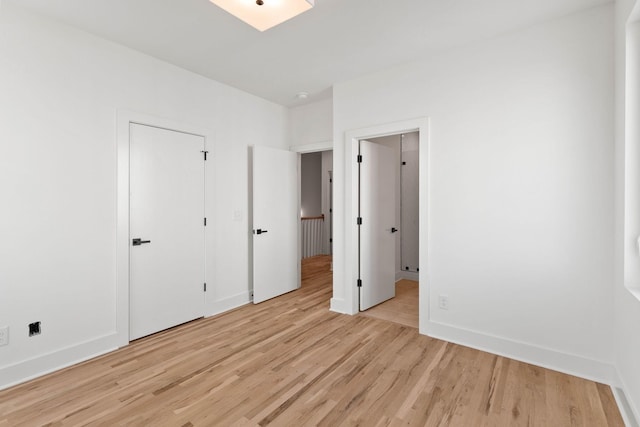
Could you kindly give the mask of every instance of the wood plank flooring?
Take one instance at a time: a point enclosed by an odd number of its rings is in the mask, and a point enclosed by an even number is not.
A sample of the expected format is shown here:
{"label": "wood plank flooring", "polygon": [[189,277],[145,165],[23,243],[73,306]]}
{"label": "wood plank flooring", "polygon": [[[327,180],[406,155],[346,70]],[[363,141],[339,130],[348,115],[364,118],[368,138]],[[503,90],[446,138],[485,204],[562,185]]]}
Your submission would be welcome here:
{"label": "wood plank flooring", "polygon": [[360,313],[360,315],[397,323],[414,328],[418,328],[419,322],[418,306],[419,288],[418,282],[404,279],[396,282],[395,286],[396,290],[396,294],[395,298],[391,299]]}
{"label": "wood plank flooring", "polygon": [[302,289],[258,305],[248,305],[216,317],[195,321],[135,342],[118,351],[0,392],[0,426],[130,425],[135,426],[401,426],[622,426],[623,424],[608,386],[419,335],[415,328],[363,316],[347,316],[328,311],[332,280],[326,256],[307,261]]}

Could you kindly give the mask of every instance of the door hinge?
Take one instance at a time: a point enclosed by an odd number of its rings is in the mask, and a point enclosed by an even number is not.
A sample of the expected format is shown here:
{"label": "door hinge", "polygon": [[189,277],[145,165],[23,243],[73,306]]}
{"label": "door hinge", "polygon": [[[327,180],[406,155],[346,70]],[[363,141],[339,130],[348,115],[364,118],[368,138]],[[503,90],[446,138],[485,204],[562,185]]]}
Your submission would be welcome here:
{"label": "door hinge", "polygon": [[208,151],[204,150],[200,152],[203,153],[204,157],[204,159],[206,162],[207,158]]}
{"label": "door hinge", "polygon": [[362,163],[362,155],[357,155],[357,161],[358,163]]}
{"label": "door hinge", "polygon": [[362,281],[363,280],[359,279],[357,281],[357,287],[362,287]]}
{"label": "door hinge", "polygon": [[207,226],[207,219],[205,216],[204,221],[204,226]]}
{"label": "door hinge", "polygon": [[204,283],[204,292],[207,292],[207,285],[208,284]]}
{"label": "door hinge", "polygon": [[357,220],[357,225],[362,225],[362,217],[358,217]]}

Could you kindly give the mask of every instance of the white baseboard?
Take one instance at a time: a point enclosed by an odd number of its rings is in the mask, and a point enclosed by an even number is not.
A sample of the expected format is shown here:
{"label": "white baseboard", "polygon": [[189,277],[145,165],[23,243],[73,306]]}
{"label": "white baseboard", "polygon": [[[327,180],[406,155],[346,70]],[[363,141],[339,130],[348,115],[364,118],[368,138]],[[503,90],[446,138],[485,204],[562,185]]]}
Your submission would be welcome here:
{"label": "white baseboard", "polygon": [[619,379],[618,382],[622,385],[619,387],[612,386],[613,394],[619,409],[626,427],[640,427],[640,413],[638,410],[627,397],[625,390],[626,389],[623,378],[617,373]]}
{"label": "white baseboard", "polygon": [[218,300],[214,301],[213,306],[209,308],[205,313],[205,317],[209,317],[223,313],[249,303],[252,301],[250,292],[246,291],[235,295]]}
{"label": "white baseboard", "polygon": [[396,272],[396,281],[398,280],[407,279],[405,280],[419,281],[419,273],[417,272],[408,271],[404,270],[401,270]]}
{"label": "white baseboard", "polygon": [[[113,333],[90,340],[7,366],[0,367],[0,390],[5,389],[30,380],[108,353],[121,347],[121,337],[114,331]],[[210,312],[205,313],[206,317],[225,312],[251,302],[249,291],[222,300],[216,301]]]}
{"label": "white baseboard", "polygon": [[538,366],[617,387],[619,385],[616,370],[612,364],[607,363],[532,345],[489,335],[448,325],[442,323],[430,321],[427,327],[427,335],[432,337],[495,354]]}
{"label": "white baseboard", "polygon": [[58,350],[7,366],[0,368],[0,390],[5,389],[30,380],[108,353],[118,348],[118,335],[116,332]]}
{"label": "white baseboard", "polygon": [[[598,361],[488,335],[436,322],[429,322],[427,326],[427,335],[439,339],[473,348],[572,375],[611,385],[617,403],[626,425],[630,427],[640,427],[637,409],[632,406],[626,397],[623,383],[613,365]],[[4,389],[105,354],[118,348],[118,335],[116,332],[11,365],[0,368],[0,390]],[[222,313],[251,302],[249,291],[237,295],[216,301],[212,311],[206,315],[207,317]],[[344,299],[331,298],[330,311],[345,314],[354,314],[346,309]]]}

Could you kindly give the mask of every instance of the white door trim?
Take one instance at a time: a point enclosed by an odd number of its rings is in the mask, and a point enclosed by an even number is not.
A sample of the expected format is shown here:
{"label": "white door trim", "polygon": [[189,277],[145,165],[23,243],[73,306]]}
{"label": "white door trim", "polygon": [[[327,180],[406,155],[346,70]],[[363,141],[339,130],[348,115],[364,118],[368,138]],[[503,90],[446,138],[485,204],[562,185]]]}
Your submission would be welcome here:
{"label": "white door trim", "polygon": [[[129,312],[130,250],[129,239],[130,235],[129,218],[130,207],[129,202],[130,176],[129,178],[130,158],[129,130],[130,123],[134,123],[201,136],[205,139],[205,146],[209,156],[213,158],[214,141],[213,132],[205,128],[137,112],[126,110],[118,110],[116,120],[117,129],[116,134],[116,155],[117,159],[116,186],[116,283],[116,326],[117,341],[119,348],[129,344]],[[208,212],[208,221],[211,225],[211,230],[216,222],[212,212]],[[207,280],[208,286],[207,291],[213,293],[215,286],[212,280]],[[207,193],[208,198],[214,199],[213,188],[207,186]],[[206,279],[212,279],[205,271]],[[204,232],[209,234],[209,230]]]}
{"label": "white door trim", "polygon": [[336,280],[342,280],[344,288],[344,301],[338,301],[332,300],[332,308],[342,307],[342,311],[348,314],[358,314],[359,291],[357,286],[358,272],[358,228],[356,222],[358,207],[358,165],[357,161],[358,145],[360,140],[416,131],[420,131],[419,142],[420,146],[419,159],[419,186],[420,190],[419,211],[419,226],[420,230],[419,245],[420,251],[419,260],[420,264],[419,319],[420,333],[426,334],[429,316],[428,267],[428,261],[429,249],[428,245],[429,227],[428,214],[429,184],[428,180],[429,172],[428,168],[429,152],[429,120],[427,116],[398,122],[390,123],[348,131],[345,135],[344,153],[345,157],[344,208],[345,233],[344,240],[344,262],[343,277],[334,279],[334,289],[337,284]]}

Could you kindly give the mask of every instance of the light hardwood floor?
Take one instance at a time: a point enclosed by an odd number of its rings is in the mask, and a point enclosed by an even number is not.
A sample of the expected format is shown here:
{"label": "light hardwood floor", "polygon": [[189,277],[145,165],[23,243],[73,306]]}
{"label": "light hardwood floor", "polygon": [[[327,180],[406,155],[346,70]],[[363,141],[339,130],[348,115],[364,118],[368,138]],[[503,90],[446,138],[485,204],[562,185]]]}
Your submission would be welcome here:
{"label": "light hardwood floor", "polygon": [[406,280],[404,279],[395,283],[396,293],[395,297],[391,299],[360,313],[360,315],[393,322],[418,329],[419,322],[418,305],[419,289],[417,281]]}
{"label": "light hardwood floor", "polygon": [[248,305],[216,317],[199,320],[137,341],[126,347],[104,356],[0,392],[0,426],[74,425],[201,426],[338,426],[345,425],[378,426],[420,425],[435,426],[623,426],[609,387],[600,384],[420,335],[415,328],[363,316],[347,316],[328,311],[332,289],[327,257],[309,259],[302,289],[258,305]]}

